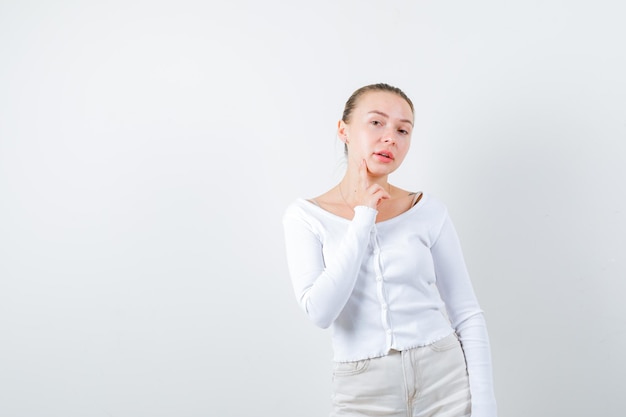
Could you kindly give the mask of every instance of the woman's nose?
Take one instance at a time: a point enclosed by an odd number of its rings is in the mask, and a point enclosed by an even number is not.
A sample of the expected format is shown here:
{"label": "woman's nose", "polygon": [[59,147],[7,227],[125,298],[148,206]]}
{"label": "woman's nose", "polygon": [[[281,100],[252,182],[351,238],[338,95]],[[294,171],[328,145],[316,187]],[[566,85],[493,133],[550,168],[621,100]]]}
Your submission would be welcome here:
{"label": "woman's nose", "polygon": [[393,128],[387,127],[385,130],[383,138],[385,138],[382,140],[386,143],[395,143],[395,138],[396,138],[395,134],[396,134],[395,130]]}

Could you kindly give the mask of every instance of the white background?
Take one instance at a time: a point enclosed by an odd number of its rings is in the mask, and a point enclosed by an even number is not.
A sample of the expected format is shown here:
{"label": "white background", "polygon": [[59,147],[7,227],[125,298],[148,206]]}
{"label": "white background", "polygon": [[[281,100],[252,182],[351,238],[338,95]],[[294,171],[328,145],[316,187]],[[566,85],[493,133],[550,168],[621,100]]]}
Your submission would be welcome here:
{"label": "white background", "polygon": [[411,153],[391,182],[408,189],[427,191],[446,201],[460,235],[478,296],[486,313],[492,344],[497,398],[501,416],[622,416],[625,390],[626,166],[626,8],[621,1],[314,1],[113,1],[105,2],[1,0],[0,7],[0,415],[4,417],[325,416],[329,409],[331,356],[330,333],[314,327],[296,305],[286,268],[281,220],[283,210],[295,197],[312,197],[333,186],[342,177],[342,153],[334,132],[344,103],[353,90],[367,83],[386,82],[403,88],[416,104],[416,126]]}

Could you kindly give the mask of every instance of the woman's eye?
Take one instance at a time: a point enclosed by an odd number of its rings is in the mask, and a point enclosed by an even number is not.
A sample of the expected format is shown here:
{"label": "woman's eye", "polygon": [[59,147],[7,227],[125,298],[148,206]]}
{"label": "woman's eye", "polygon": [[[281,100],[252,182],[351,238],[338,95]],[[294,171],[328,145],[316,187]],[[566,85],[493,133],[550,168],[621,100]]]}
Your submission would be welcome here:
{"label": "woman's eye", "polygon": [[409,132],[408,131],[403,129],[399,129],[399,132],[404,135],[408,135]]}
{"label": "woman's eye", "polygon": [[375,120],[371,122],[374,126],[377,126],[381,125],[381,122],[380,122],[376,120]]}

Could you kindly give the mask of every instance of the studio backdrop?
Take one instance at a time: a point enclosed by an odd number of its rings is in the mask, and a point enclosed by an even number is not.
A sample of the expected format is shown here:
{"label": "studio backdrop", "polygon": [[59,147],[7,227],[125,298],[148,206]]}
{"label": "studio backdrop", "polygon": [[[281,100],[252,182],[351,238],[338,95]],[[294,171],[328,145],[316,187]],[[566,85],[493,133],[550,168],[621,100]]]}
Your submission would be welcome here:
{"label": "studio backdrop", "polygon": [[359,86],[382,81],[402,88],[415,102],[415,125],[409,157],[390,181],[402,188],[432,193],[447,204],[463,245],[466,261],[491,334],[496,395],[501,417],[622,417],[626,364],[626,283],[626,62],[624,4],[619,1],[347,1],[284,2],[280,1],[24,1],[2,0],[0,12],[0,415],[10,417],[155,417],[228,416],[317,417],[329,414],[332,351],[329,332],[315,327],[297,305],[287,271],[281,219],[285,207],[297,197],[314,197],[338,183],[345,165],[335,129],[347,97]]}

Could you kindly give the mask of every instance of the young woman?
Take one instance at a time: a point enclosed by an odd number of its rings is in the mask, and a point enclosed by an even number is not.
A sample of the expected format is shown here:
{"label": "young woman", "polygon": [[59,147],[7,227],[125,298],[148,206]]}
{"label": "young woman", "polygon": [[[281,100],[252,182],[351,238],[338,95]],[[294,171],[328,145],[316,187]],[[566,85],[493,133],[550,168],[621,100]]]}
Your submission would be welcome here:
{"label": "young woman", "polygon": [[337,130],[338,138],[345,143],[347,170],[342,180],[327,192],[311,200],[297,199],[287,209],[283,218],[289,270],[298,302],[312,321],[322,328],[332,327],[334,359],[332,416],[496,417],[496,409],[493,391],[490,350],[484,317],[476,298],[465,266],[457,235],[444,205],[430,194],[404,190],[390,184],[387,177],[400,166],[409,149],[414,119],[413,103],[400,89],[384,84],[374,84],[357,89],[347,102]]}

